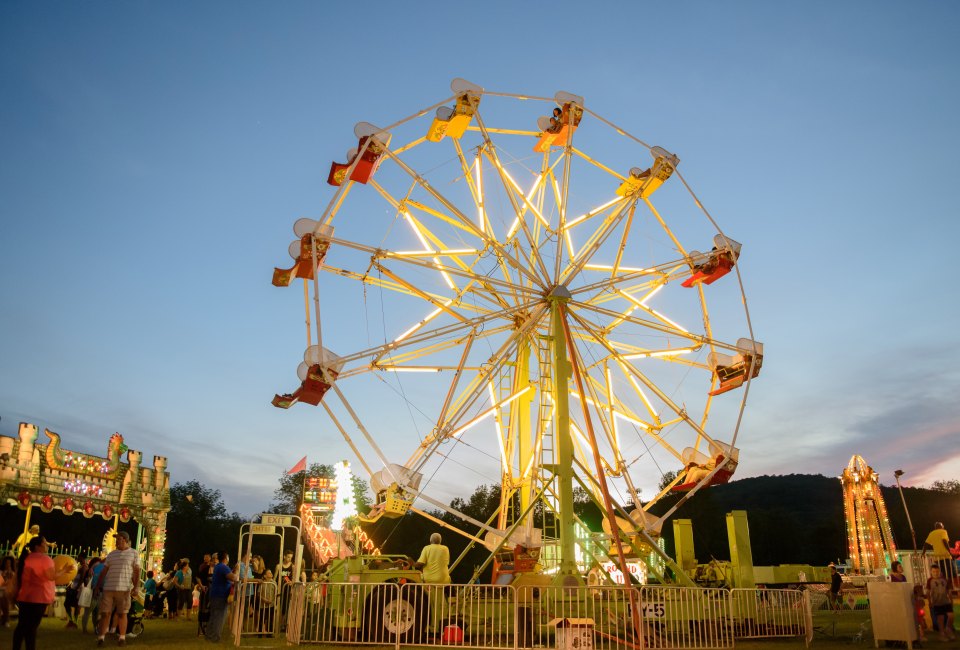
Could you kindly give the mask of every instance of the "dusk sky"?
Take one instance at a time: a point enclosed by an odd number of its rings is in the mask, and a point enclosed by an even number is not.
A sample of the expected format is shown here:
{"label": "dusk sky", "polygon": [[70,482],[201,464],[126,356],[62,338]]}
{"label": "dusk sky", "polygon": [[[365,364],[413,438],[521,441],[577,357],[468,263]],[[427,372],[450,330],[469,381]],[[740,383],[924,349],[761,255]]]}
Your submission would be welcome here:
{"label": "dusk sky", "polygon": [[[955,2],[814,2],[548,3],[104,2],[98,3],[4,1],[0,9],[0,434],[14,436],[21,421],[60,433],[64,447],[101,456],[115,430],[136,450],[167,456],[173,483],[196,479],[223,492],[228,509],[251,515],[267,505],[282,473],[301,458],[327,463],[354,457],[321,409],[298,405],[285,412],[269,405],[274,393],[292,390],[304,336],[297,294],[270,286],[272,268],[284,262],[294,220],[321,215],[334,190],[325,183],[331,159],[343,160],[356,121],[387,125],[448,97],[451,78],[462,77],[493,91],[549,96],[562,89],[583,96],[590,107],[645,141],[679,153],[684,177],[723,229],[744,244],[739,266],[755,335],[766,346],[763,372],[752,385],[738,440],[741,453],[737,477],[801,472],[838,476],[852,454],[861,454],[889,485],[900,467],[907,486],[960,478],[960,350],[949,341],[960,321],[960,301],[951,269],[960,243],[960,222],[954,189],[960,176],[960,5]],[[343,312],[338,329],[364,328],[364,314]],[[410,452],[400,425],[381,440]],[[497,477],[467,476],[460,495]]]}

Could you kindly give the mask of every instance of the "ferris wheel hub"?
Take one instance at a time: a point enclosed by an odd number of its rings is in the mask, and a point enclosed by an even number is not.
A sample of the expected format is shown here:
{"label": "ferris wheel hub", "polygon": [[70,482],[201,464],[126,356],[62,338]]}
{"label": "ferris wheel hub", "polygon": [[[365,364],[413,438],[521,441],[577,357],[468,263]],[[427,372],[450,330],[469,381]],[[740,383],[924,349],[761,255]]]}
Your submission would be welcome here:
{"label": "ferris wheel hub", "polygon": [[560,284],[552,287],[546,295],[546,299],[558,300],[566,302],[572,299],[572,295],[568,288],[564,285]]}

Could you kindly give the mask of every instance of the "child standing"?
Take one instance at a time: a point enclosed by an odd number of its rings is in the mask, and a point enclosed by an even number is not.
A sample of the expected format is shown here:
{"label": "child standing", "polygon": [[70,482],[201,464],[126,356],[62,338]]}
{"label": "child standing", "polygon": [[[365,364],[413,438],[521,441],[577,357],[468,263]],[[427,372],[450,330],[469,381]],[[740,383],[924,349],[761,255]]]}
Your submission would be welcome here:
{"label": "child standing", "polygon": [[952,640],[956,638],[953,628],[953,621],[954,617],[951,590],[951,586],[947,579],[942,577],[939,565],[935,564],[930,567],[930,576],[927,581],[926,592],[929,603],[934,628],[938,631],[942,641]]}

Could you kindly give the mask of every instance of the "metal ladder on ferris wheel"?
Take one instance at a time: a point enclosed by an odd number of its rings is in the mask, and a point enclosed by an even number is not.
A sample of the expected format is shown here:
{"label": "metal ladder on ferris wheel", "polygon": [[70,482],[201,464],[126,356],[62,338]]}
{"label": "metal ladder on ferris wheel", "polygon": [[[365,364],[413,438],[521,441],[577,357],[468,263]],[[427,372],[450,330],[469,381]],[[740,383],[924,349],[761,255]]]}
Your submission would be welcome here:
{"label": "metal ladder on ferris wheel", "polygon": [[[553,336],[536,334],[539,374],[539,386],[540,396],[536,435],[540,438],[539,463],[544,472],[539,474],[541,483],[534,487],[538,492],[545,484],[553,479],[556,469],[555,433],[552,416],[552,398],[554,386],[552,368],[553,358]],[[559,508],[559,501],[556,495],[555,482],[543,495],[542,524],[543,546],[541,553],[541,561],[547,569],[559,564],[559,541],[560,537],[558,512]],[[545,399],[549,395],[551,400]]]}

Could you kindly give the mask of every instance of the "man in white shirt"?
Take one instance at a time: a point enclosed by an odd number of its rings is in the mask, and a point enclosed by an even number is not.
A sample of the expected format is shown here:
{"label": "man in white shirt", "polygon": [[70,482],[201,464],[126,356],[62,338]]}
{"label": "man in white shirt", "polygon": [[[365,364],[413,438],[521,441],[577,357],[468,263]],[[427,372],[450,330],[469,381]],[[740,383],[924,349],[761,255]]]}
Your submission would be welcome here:
{"label": "man in white shirt", "polygon": [[130,607],[132,596],[139,584],[140,575],[139,554],[131,546],[129,534],[120,530],[116,535],[116,549],[110,553],[104,561],[104,568],[101,573],[96,590],[102,592],[99,606],[100,618],[97,646],[102,646],[113,612],[117,611],[118,619],[117,623],[119,636],[118,645],[124,646],[127,623],[127,613]]}

